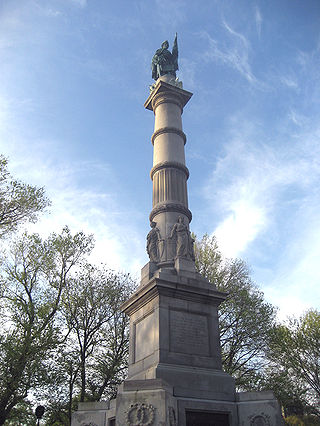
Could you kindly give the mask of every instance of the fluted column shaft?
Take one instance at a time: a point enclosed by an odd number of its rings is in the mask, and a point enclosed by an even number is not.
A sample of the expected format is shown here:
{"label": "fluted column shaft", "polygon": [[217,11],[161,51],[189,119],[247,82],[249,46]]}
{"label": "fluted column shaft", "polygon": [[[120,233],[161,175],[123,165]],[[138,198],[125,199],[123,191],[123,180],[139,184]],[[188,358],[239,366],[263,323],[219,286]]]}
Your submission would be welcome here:
{"label": "fluted column shaft", "polygon": [[149,97],[145,104],[146,109],[153,110],[155,117],[155,125],[153,134],[151,140],[154,147],[153,158],[153,167],[151,171],[151,177],[153,184],[153,208],[150,214],[150,221],[155,222],[163,241],[160,245],[160,260],[164,262],[173,260],[175,256],[174,249],[171,245],[170,237],[174,224],[178,222],[179,216],[183,217],[184,225],[189,226],[192,216],[188,206],[187,181],[189,176],[189,172],[185,164],[185,155],[184,146],[186,142],[186,136],[182,129],[182,121],[181,117],[184,107],[193,94],[166,82],[166,75],[158,80],[154,90]]}

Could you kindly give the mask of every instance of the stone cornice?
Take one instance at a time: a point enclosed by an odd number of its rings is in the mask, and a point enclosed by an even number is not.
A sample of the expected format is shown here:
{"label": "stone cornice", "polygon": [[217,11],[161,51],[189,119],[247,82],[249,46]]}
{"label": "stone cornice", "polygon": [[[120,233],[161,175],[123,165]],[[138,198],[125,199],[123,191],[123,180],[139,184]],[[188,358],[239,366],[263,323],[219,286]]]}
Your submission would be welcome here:
{"label": "stone cornice", "polygon": [[166,203],[162,204],[159,204],[153,208],[149,216],[150,222],[152,222],[154,217],[158,214],[164,212],[176,212],[184,214],[188,218],[189,222],[190,223],[192,219],[192,214],[190,210],[185,206],[181,204],[175,203]]}
{"label": "stone cornice", "polygon": [[153,277],[148,284],[139,289],[121,306],[121,310],[127,314],[131,315],[142,307],[149,303],[152,300],[162,295],[189,301],[196,302],[218,306],[226,299],[227,294],[216,290],[212,284],[208,283],[207,287],[201,286],[201,281],[199,282],[200,287],[196,281],[193,285],[180,283],[175,280],[165,280],[157,277]]}
{"label": "stone cornice", "polygon": [[187,180],[189,177],[189,172],[188,168],[184,165],[180,163],[176,162],[169,161],[165,161],[157,164],[151,169],[150,174],[151,180],[153,179],[153,175],[158,171],[165,168],[173,168],[178,169],[184,172],[186,176]]}
{"label": "stone cornice", "polygon": [[175,127],[162,127],[164,128],[157,129],[153,134],[151,138],[152,145],[154,145],[154,140],[160,135],[166,133],[174,133],[178,135],[183,139],[185,145],[186,143],[186,137],[185,133],[181,130]]}
{"label": "stone cornice", "polygon": [[155,88],[149,96],[144,105],[146,109],[153,110],[153,100],[157,95],[161,93],[162,94],[172,95],[179,98],[179,105],[182,109],[185,106],[191,97],[192,93],[185,90],[172,85],[161,80],[158,80],[156,84]]}
{"label": "stone cornice", "polygon": [[138,288],[136,292],[130,296],[130,297],[127,301],[123,303],[120,310],[128,315],[131,315],[147,304],[158,296],[159,294],[156,287],[152,284],[146,286],[141,289]]}

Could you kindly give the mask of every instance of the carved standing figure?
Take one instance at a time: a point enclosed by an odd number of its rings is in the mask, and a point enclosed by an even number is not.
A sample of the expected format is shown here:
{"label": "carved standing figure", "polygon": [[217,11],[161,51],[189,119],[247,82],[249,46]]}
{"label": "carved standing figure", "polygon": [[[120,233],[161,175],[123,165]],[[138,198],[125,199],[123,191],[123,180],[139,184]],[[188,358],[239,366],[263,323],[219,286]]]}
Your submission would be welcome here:
{"label": "carved standing figure", "polygon": [[151,262],[159,262],[159,256],[158,243],[161,239],[159,230],[156,226],[156,222],[151,222],[150,225],[152,229],[149,232],[147,236],[147,252],[149,256]]}
{"label": "carved standing figure", "polygon": [[178,221],[173,227],[171,233],[170,238],[176,237],[176,256],[181,257],[190,258],[194,260],[194,254],[193,245],[194,241],[191,236],[188,227],[184,223],[184,218],[181,216],[179,216]]}
{"label": "carved standing figure", "polygon": [[172,52],[168,51],[169,45],[167,40],[162,43],[161,48],[156,51],[152,59],[152,77],[155,81],[161,76],[166,74],[170,74],[176,77],[176,72],[179,68],[178,67],[178,54],[177,37],[177,33],[176,33],[174,42]]}

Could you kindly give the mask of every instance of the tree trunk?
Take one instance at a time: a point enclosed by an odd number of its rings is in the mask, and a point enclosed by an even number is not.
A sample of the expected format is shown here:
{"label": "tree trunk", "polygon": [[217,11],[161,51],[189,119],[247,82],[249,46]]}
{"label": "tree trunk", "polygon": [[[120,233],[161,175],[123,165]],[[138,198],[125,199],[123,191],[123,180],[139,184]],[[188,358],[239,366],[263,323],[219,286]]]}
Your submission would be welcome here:
{"label": "tree trunk", "polygon": [[80,402],[84,402],[85,398],[86,379],[86,374],[85,357],[83,353],[81,356],[81,389],[80,398]]}

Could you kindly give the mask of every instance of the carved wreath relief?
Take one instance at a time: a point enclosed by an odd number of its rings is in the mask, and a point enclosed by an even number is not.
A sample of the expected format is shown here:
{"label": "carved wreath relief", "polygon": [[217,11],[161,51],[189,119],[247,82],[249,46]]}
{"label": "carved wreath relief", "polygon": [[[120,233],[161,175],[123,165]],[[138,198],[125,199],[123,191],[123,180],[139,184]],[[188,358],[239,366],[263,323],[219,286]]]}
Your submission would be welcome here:
{"label": "carved wreath relief", "polygon": [[151,404],[137,403],[136,404],[132,404],[129,409],[127,415],[127,420],[126,425],[129,426],[148,426],[153,424],[155,415],[155,406],[154,408]]}
{"label": "carved wreath relief", "polygon": [[250,426],[270,426],[270,416],[267,415],[263,413],[249,417],[250,421]]}

